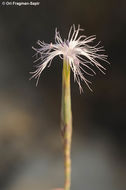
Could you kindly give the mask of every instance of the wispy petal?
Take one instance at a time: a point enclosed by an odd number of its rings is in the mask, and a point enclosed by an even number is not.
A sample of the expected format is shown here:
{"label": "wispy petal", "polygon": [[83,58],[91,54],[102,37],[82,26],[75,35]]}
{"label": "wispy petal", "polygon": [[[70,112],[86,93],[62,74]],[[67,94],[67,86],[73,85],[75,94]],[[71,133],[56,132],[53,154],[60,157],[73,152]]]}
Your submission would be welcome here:
{"label": "wispy petal", "polygon": [[45,68],[50,66],[52,61],[54,57],[58,56],[62,59],[67,59],[67,61],[70,65],[72,71],[73,71],[74,75],[74,79],[78,84],[81,92],[83,90],[81,86],[81,80],[85,82],[85,83],[92,92],[92,90],[89,85],[91,82],[87,79],[85,75],[93,76],[97,74],[95,72],[93,69],[94,65],[96,67],[104,74],[106,69],[104,66],[99,63],[99,61],[103,61],[104,62],[109,63],[107,60],[107,55],[103,54],[104,50],[104,48],[99,46],[100,42],[95,45],[94,46],[90,45],[96,38],[96,36],[94,35],[87,37],[84,35],[79,35],[79,33],[84,30],[82,29],[81,29],[79,24],[77,29],[76,30],[75,25],[72,25],[70,29],[67,40],[62,40],[62,39],[60,35],[56,28],[55,33],[55,43],[52,43],[48,44],[39,40],[37,42],[37,46],[38,44],[39,48],[33,48],[35,51],[36,60],[34,61],[35,63],[39,61],[41,62],[35,66],[36,70],[32,72],[31,71],[32,77],[30,78],[34,78],[37,79],[36,85],[37,85],[41,74]]}

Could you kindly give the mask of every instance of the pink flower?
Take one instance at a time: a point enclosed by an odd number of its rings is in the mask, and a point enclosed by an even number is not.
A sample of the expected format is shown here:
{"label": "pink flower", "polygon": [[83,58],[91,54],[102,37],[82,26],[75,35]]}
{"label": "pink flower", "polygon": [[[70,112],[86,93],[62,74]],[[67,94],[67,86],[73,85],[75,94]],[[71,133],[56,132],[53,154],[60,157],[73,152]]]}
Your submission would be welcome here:
{"label": "pink flower", "polygon": [[90,75],[91,76],[96,75],[95,70],[94,72],[93,66],[96,66],[104,75],[106,69],[98,62],[101,61],[109,63],[107,60],[107,55],[103,54],[102,52],[104,51],[103,47],[99,47],[99,43],[94,46],[88,45],[93,42],[96,38],[93,34],[93,36],[86,37],[85,35],[79,35],[80,31],[84,31],[80,28],[80,26],[76,29],[74,24],[70,29],[67,40],[62,40],[60,33],[59,33],[56,28],[55,35],[55,41],[54,45],[53,43],[48,44],[39,40],[38,40],[37,44],[39,45],[39,48],[33,48],[36,52],[37,60],[36,58],[35,62],[41,61],[35,66],[36,70],[32,72],[31,71],[32,77],[30,78],[34,78],[37,79],[36,86],[38,83],[39,79],[42,72],[47,66],[49,67],[54,57],[58,56],[62,59],[65,59],[70,66],[74,74],[74,81],[77,81],[81,92],[82,90],[81,84],[80,82],[81,80],[85,82],[89,89],[92,91],[92,90],[89,85],[91,82],[87,79],[86,75]]}

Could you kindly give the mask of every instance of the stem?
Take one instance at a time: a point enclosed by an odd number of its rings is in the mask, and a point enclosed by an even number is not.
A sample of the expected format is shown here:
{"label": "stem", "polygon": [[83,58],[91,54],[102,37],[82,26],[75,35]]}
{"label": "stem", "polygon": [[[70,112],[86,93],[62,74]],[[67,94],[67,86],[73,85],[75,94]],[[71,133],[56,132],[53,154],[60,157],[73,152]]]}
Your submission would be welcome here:
{"label": "stem", "polygon": [[70,84],[70,66],[68,62],[64,59],[63,63],[62,80],[62,97],[61,114],[61,128],[63,136],[64,150],[64,157],[65,175],[65,185],[64,190],[70,190],[71,182],[71,147],[72,129],[72,118],[71,105],[71,101]]}

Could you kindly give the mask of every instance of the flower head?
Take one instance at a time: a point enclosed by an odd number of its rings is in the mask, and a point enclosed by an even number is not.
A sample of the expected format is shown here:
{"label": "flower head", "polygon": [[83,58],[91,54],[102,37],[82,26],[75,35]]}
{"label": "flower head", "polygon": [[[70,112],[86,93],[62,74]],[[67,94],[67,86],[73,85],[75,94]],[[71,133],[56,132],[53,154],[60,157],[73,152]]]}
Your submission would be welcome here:
{"label": "flower head", "polygon": [[80,31],[83,31],[83,29],[80,29],[80,26],[76,29],[74,24],[70,29],[67,40],[62,40],[60,34],[57,30],[56,28],[55,33],[55,41],[54,45],[53,43],[48,44],[39,40],[38,39],[37,45],[38,43],[39,48],[33,48],[36,52],[35,56],[37,57],[35,61],[33,62],[37,62],[40,61],[39,63],[35,65],[36,69],[35,71],[31,72],[32,76],[31,78],[33,78],[37,79],[36,86],[38,83],[39,79],[42,72],[47,66],[49,67],[54,57],[58,56],[62,59],[65,59],[70,66],[74,74],[74,79],[78,84],[81,92],[82,89],[80,81],[84,81],[89,88],[91,90],[92,90],[89,85],[91,82],[87,79],[86,75],[88,75],[92,76],[96,74],[94,70],[93,71],[93,66],[96,66],[104,75],[106,69],[97,61],[103,61],[108,63],[107,59],[107,55],[103,54],[102,52],[104,51],[103,47],[99,47],[99,43],[98,42],[95,46],[91,46],[90,43],[93,42],[96,38],[93,34],[93,36],[86,37],[85,35],[79,35]]}

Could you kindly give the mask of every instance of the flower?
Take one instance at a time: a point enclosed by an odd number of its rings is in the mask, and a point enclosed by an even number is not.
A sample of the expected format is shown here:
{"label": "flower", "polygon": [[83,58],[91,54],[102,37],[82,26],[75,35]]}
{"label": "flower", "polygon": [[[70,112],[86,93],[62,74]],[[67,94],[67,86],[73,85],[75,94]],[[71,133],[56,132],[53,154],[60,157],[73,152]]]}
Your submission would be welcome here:
{"label": "flower", "polygon": [[56,28],[55,33],[55,44],[51,43],[49,44],[38,40],[37,44],[38,44],[39,48],[33,48],[36,52],[35,56],[37,57],[35,61],[33,62],[37,62],[40,61],[39,64],[35,65],[36,69],[35,71],[31,72],[32,76],[31,78],[33,78],[37,79],[36,86],[38,83],[39,79],[42,72],[47,66],[49,67],[54,57],[58,56],[62,59],[65,59],[66,61],[70,66],[74,74],[74,81],[78,81],[77,82],[79,86],[81,92],[82,88],[80,82],[81,80],[85,82],[89,89],[92,91],[92,90],[89,85],[91,82],[86,78],[86,74],[91,76],[96,75],[95,71],[93,70],[93,66],[96,66],[104,75],[105,73],[106,68],[101,65],[98,61],[103,61],[109,63],[107,60],[107,55],[103,54],[102,52],[104,51],[103,47],[99,47],[99,43],[98,43],[94,46],[88,45],[96,39],[95,35],[94,35],[87,37],[84,35],[79,35],[80,31],[84,31],[80,27],[79,25],[77,29],[76,29],[74,24],[70,29],[67,40],[62,40],[60,34],[57,30]]}

